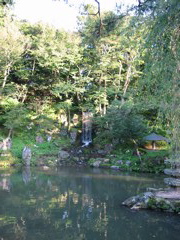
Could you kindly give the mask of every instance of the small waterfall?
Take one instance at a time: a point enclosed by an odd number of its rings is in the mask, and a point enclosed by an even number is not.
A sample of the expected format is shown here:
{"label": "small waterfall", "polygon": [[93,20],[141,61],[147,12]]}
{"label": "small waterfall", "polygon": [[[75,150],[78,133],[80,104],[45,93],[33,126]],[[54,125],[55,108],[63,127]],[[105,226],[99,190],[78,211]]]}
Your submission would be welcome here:
{"label": "small waterfall", "polygon": [[92,113],[90,112],[83,112],[82,115],[82,139],[83,147],[86,146],[88,146],[92,141]]}

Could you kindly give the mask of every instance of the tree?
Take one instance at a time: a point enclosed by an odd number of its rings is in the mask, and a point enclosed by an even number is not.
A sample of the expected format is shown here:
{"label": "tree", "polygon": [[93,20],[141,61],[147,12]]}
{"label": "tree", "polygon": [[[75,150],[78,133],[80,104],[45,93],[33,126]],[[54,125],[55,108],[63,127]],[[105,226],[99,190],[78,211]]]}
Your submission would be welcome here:
{"label": "tree", "polygon": [[27,45],[27,40],[23,34],[20,31],[16,23],[11,20],[10,16],[6,16],[4,22],[4,23],[0,30],[0,64],[2,69],[1,82],[1,88],[0,92],[2,93],[5,87],[11,70],[14,64],[18,61],[22,54],[26,51]]}
{"label": "tree", "polygon": [[179,105],[180,99],[180,88],[179,84],[180,80],[179,78],[180,74],[180,33],[179,29],[180,23],[180,6],[178,0],[173,0],[167,1],[163,0],[155,1],[148,1],[139,1],[139,11],[144,14],[148,14],[147,21],[150,30],[146,37],[147,41],[147,46],[146,44],[147,51],[145,68],[144,72],[144,76],[139,86],[142,92],[142,99],[148,103],[153,102],[153,106],[159,106],[159,112],[164,114],[160,115],[165,117],[167,125],[165,126],[170,129],[173,145],[173,154],[175,159],[180,159],[180,127],[179,123],[180,113],[180,109]]}
{"label": "tree", "polygon": [[138,144],[138,141],[142,139],[142,137],[146,134],[147,130],[147,126],[145,121],[142,115],[137,112],[134,107],[132,102],[129,101],[122,105],[122,101],[115,100],[112,104],[108,109],[106,115],[101,118],[97,119],[97,125],[98,129],[101,129],[99,134],[97,137],[99,143],[99,141],[103,141],[105,140],[102,139],[106,139],[105,141],[111,142],[117,143],[121,145],[121,147],[123,147],[127,148],[131,146],[135,146],[135,148]]}
{"label": "tree", "polygon": [[112,12],[106,12],[101,14],[102,27],[100,35],[95,34],[98,28],[99,23],[99,19],[94,18],[94,16],[88,16],[81,30],[82,44],[84,47],[84,67],[89,74],[91,86],[88,93],[91,99],[95,104],[97,111],[102,115],[106,113],[107,106],[109,106],[114,99],[125,100],[131,95],[132,88],[136,88],[137,82],[141,75],[142,67],[144,63],[142,57],[144,53],[141,47],[144,40],[143,36],[147,30],[143,23],[143,20],[136,17],[125,17],[122,15],[117,15]]}

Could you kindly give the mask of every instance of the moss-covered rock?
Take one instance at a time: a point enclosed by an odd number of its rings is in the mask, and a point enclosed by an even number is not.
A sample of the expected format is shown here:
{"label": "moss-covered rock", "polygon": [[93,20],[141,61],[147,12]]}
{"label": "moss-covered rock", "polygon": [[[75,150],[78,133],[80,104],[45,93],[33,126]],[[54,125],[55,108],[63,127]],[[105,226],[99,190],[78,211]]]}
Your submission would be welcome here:
{"label": "moss-covered rock", "polygon": [[159,210],[168,212],[172,212],[180,214],[180,199],[179,197],[175,198],[171,198],[167,199],[163,197],[159,197],[155,192],[144,192],[146,193],[142,193],[136,196],[130,197],[121,204],[129,207],[132,209],[148,209]]}

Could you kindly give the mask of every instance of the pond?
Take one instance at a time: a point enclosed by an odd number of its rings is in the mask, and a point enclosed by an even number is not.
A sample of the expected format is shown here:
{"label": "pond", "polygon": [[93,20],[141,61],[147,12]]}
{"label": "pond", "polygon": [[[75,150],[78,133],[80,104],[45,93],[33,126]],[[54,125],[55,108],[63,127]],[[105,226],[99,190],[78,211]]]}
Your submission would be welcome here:
{"label": "pond", "polygon": [[0,170],[0,240],[88,240],[148,240],[152,239],[163,240],[174,240],[179,239],[180,229],[180,221],[179,216],[161,212],[155,212],[146,210],[134,211],[121,205],[124,200],[129,197],[145,191],[147,187],[164,187],[163,180],[163,176],[158,175],[129,173],[102,169],[80,168],[68,168],[54,169],[32,168],[19,169],[12,168]]}

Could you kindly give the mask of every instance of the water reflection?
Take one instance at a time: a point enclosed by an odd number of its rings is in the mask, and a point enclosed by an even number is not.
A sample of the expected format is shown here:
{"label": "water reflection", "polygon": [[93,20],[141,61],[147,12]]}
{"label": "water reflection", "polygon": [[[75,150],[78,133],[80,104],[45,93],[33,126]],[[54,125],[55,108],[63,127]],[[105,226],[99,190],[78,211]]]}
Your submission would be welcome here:
{"label": "water reflection", "polygon": [[30,166],[25,166],[22,170],[22,178],[24,183],[26,184],[31,181],[31,171]]}
{"label": "water reflection", "polygon": [[0,171],[0,192],[1,196],[0,201],[0,239],[6,240],[26,239],[30,240],[39,239],[82,240],[80,239],[89,240],[137,240],[151,239],[164,240],[174,240],[179,239],[178,234],[180,227],[179,216],[158,212],[142,211],[136,212],[121,206],[121,202],[128,197],[136,194],[142,191],[147,187],[163,187],[163,178],[155,175],[135,174],[122,173],[108,170],[80,169],[74,169],[68,168],[60,169],[32,169],[28,167],[21,170],[15,170],[10,172]]}
{"label": "water reflection", "polygon": [[11,185],[10,179],[6,177],[5,177],[1,179],[0,184],[0,188],[1,186],[3,190],[10,191]]}

